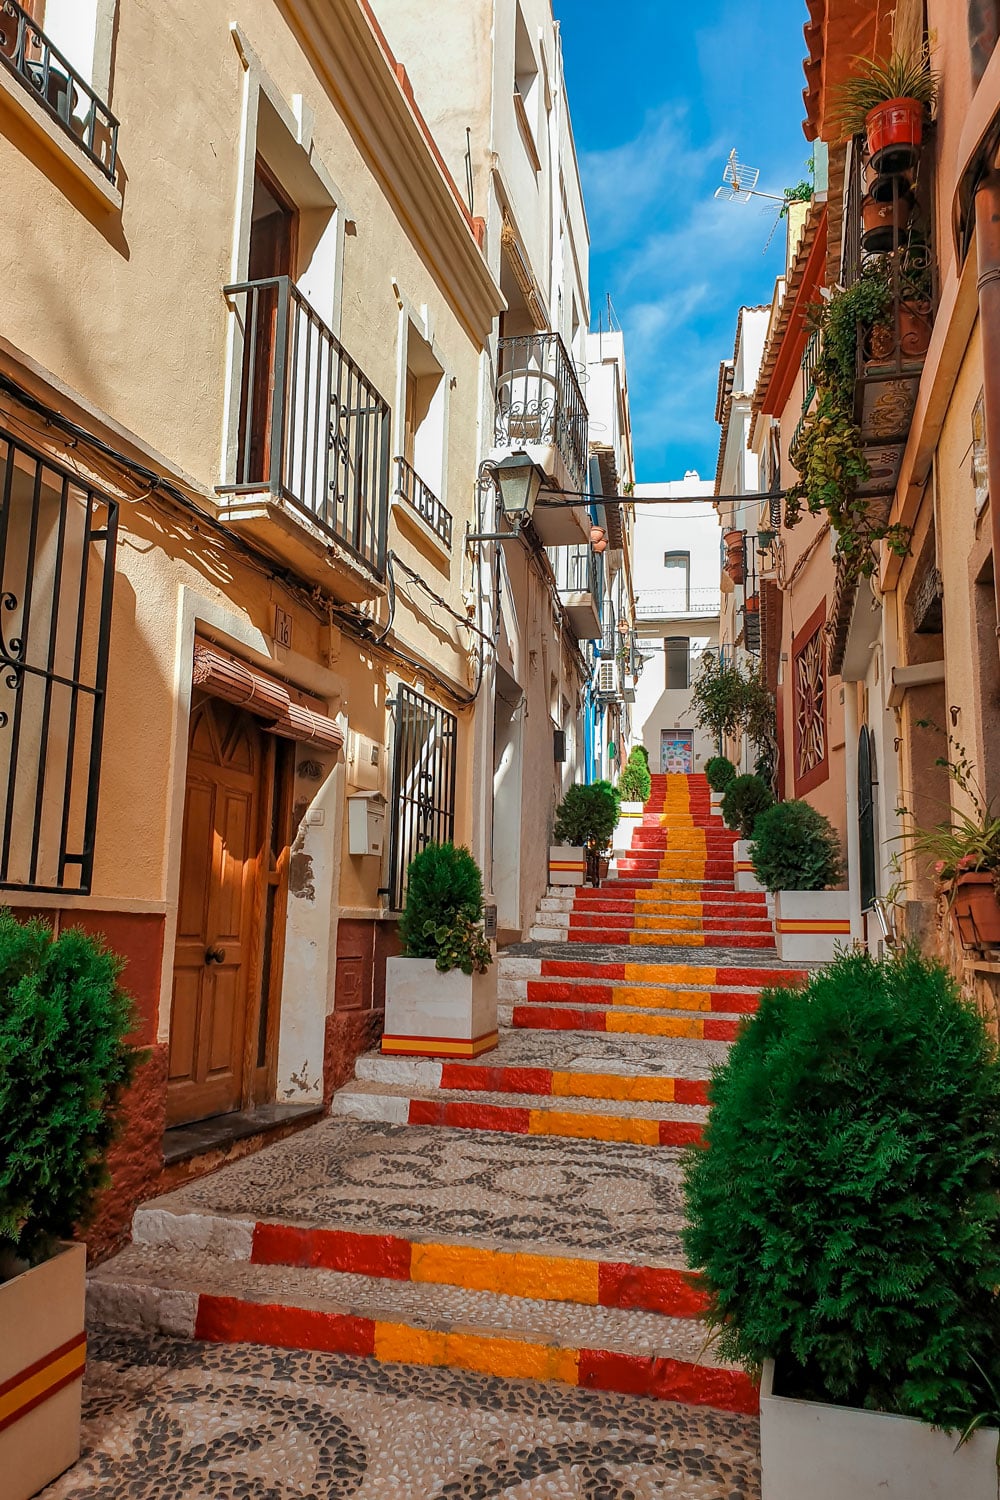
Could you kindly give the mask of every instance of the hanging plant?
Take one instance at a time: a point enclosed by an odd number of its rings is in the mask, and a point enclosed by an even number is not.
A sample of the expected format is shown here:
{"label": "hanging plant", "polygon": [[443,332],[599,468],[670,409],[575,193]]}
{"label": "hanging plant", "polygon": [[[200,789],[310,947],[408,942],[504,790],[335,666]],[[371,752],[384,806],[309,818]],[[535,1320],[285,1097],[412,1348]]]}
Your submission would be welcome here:
{"label": "hanging plant", "polygon": [[855,390],[859,328],[869,344],[882,329],[884,341],[893,338],[892,286],[888,262],[883,257],[868,264],[857,281],[846,290],[837,292],[816,313],[813,320],[822,337],[813,376],[817,399],[788,455],[800,478],[786,493],[785,522],[790,528],[800,520],[803,508],[813,514],[826,513],[837,536],[837,552],[848,566],[869,577],[876,566],[875,544],[881,540],[897,555],[905,555],[909,545],[909,528],[887,525],[884,505],[857,494],[870,472],[864,454],[860,429],[855,418]]}

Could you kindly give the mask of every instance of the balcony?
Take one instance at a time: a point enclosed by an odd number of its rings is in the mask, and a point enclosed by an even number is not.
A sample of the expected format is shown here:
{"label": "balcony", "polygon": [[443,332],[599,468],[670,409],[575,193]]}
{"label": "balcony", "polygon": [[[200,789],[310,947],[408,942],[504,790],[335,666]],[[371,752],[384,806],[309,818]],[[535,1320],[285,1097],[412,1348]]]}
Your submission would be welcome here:
{"label": "balcony", "polygon": [[380,592],[384,575],[389,494],[390,406],[287,276],[227,286],[224,290],[235,309],[242,338],[242,366],[233,481],[218,487],[226,500],[221,516],[305,577],[323,584],[345,600],[357,601]]}
{"label": "balcony", "polygon": [[636,616],[640,619],[662,619],[718,616],[721,608],[721,592],[717,589],[679,589],[641,592],[636,598]]}
{"label": "balcony", "polygon": [[0,62],[30,94],[37,104],[70,138],[101,173],[113,183],[116,177],[118,122],[108,107],[26,11],[16,0],[0,0]]}
{"label": "balcony", "polygon": [[436,495],[424,482],[409,463],[403,457],[396,457],[396,481],[395,496],[403,500],[414,514],[420,518],[444,548],[450,551],[452,546],[453,519],[451,514]]}
{"label": "balcony", "polygon": [[[495,444],[500,451],[523,450],[543,469],[555,488],[572,493],[586,489],[588,465],[588,414],[573,362],[558,334],[534,334],[500,339],[498,350],[499,374],[496,387]],[[541,500],[532,519],[542,542],[547,545],[571,545],[580,541],[590,527],[586,507],[547,510]]]}
{"label": "balcony", "polygon": [[601,561],[588,544],[550,551],[549,556],[555,577],[560,600],[570,625],[578,640],[597,640],[601,638],[604,589],[603,567]]}

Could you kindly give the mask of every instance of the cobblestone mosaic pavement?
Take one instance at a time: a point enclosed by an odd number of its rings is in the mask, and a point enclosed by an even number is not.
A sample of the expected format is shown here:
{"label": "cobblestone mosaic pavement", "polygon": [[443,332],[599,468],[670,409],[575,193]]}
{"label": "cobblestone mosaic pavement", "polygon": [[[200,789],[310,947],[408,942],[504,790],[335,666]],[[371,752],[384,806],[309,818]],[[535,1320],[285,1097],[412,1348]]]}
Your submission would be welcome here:
{"label": "cobblestone mosaic pavement", "polygon": [[93,1338],[85,1394],[84,1452],[80,1464],[44,1491],[40,1500],[378,1500],[760,1500],[756,1421],[703,1408],[542,1384],[251,1346],[203,1346],[161,1338],[126,1338],[104,1335]]}

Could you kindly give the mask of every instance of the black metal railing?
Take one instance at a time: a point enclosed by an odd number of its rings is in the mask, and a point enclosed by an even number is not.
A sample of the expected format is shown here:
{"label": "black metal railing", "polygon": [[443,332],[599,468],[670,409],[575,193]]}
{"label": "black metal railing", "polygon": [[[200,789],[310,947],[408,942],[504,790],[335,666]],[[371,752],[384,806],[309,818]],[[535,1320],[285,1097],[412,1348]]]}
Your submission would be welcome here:
{"label": "black metal railing", "polygon": [[32,94],[36,101],[77,143],[80,148],[109,180],[114,181],[116,175],[118,122],[105,103],[16,0],[0,0],[0,61]]}
{"label": "black metal railing", "polygon": [[81,482],[79,478],[0,429],[0,888],[56,893],[66,891],[88,894],[91,890],[101,761],[118,517],[118,505]]}
{"label": "black metal railing", "polygon": [[242,322],[243,356],[240,420],[235,482],[218,487],[222,493],[253,493],[264,489],[297,509],[382,578],[384,574],[388,509],[390,456],[390,409],[387,402],[287,276],[227,286],[223,291],[235,304]]}
{"label": "black metal railing", "polygon": [[442,707],[401,684],[395,696],[392,798],[388,812],[391,820],[388,886],[391,910],[401,910],[405,899],[407,876],[411,861],[430,843],[448,843],[454,839],[457,774],[457,718]]}
{"label": "black metal railing", "polygon": [[453,521],[452,515],[433,491],[423,481],[412,466],[402,456],[397,456],[396,494],[405,500],[424,521],[449,550],[452,545]]}
{"label": "black metal railing", "polygon": [[603,612],[604,594],[604,574],[601,559],[588,544],[548,549],[559,592],[580,594],[590,593],[599,615]]}
{"label": "black metal railing", "polygon": [[568,468],[572,483],[579,491],[583,488],[588,459],[588,413],[573,363],[559,334],[535,334],[499,340],[499,373],[496,391],[495,437],[498,447],[518,447],[526,443],[555,444]]}

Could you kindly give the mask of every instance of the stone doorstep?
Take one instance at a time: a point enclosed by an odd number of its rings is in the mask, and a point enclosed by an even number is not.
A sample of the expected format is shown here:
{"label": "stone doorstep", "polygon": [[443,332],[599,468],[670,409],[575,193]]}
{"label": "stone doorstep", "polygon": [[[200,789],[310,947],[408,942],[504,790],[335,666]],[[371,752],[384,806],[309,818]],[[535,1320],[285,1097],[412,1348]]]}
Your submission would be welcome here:
{"label": "stone doorstep", "polygon": [[95,1326],[219,1342],[247,1342],[352,1354],[387,1363],[452,1366],[503,1377],[540,1379],[751,1413],[756,1410],[757,1391],[742,1372],[715,1362],[699,1322],[647,1312],[553,1300],[534,1300],[429,1283],[390,1280],[324,1270],[261,1265],[133,1246],[92,1274],[88,1297],[90,1322]]}

